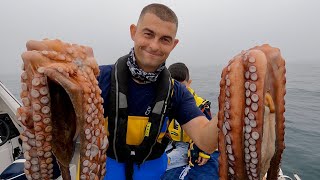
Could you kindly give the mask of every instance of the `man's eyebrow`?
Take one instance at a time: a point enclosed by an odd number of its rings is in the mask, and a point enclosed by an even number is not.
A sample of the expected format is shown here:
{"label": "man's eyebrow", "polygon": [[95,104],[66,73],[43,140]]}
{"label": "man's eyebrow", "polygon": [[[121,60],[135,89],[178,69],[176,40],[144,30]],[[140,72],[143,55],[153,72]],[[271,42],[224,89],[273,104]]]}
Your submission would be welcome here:
{"label": "man's eyebrow", "polygon": [[[144,28],[143,31],[147,31],[154,34],[156,33],[152,30],[148,28]],[[166,38],[170,40],[174,39],[172,37],[168,35],[165,35],[161,38]]]}
{"label": "man's eyebrow", "polygon": [[143,31],[147,31],[153,33],[155,32],[153,31],[152,30],[148,28],[144,28]]}

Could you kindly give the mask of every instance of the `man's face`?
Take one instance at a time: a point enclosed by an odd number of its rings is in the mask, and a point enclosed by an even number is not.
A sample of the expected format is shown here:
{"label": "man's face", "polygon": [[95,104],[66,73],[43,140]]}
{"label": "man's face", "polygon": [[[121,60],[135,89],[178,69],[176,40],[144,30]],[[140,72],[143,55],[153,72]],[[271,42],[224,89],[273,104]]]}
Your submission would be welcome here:
{"label": "man's face", "polygon": [[142,69],[147,72],[154,72],[161,64],[165,62],[168,57],[170,53],[174,48],[178,42],[178,39],[175,39],[177,28],[175,24],[170,22],[164,21],[155,15],[150,13],[146,13],[142,19],[140,19],[137,26],[133,25],[130,26],[131,37],[134,42],[135,55],[137,62],[138,66]]}

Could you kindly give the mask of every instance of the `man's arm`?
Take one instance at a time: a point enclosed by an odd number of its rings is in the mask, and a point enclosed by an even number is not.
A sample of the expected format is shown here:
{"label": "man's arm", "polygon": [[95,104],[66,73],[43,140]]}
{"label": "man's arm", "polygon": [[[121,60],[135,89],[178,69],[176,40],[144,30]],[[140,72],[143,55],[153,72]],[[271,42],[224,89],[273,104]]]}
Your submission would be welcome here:
{"label": "man's arm", "polygon": [[205,116],[199,116],[189,121],[181,126],[183,129],[200,149],[210,154],[214,152],[216,149],[218,145],[218,130],[217,123],[218,121],[217,116],[214,116],[212,120],[209,121]]}

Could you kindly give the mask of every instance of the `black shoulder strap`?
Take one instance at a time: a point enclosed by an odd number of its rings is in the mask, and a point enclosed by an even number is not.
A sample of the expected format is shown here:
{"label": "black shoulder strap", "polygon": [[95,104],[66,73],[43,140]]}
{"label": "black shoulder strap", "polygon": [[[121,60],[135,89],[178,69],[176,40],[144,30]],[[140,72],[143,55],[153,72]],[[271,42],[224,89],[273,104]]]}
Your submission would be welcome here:
{"label": "black shoulder strap", "polygon": [[126,143],[126,138],[127,120],[128,116],[127,109],[128,104],[127,103],[128,81],[128,77],[131,76],[126,64],[129,54],[120,58],[116,63],[112,71],[111,80],[111,86],[109,95],[110,95],[109,101],[110,105],[108,121],[109,130],[109,134],[110,144],[108,153],[114,154],[116,160],[120,161],[124,161],[128,158],[124,157],[129,154],[130,150]]}
{"label": "black shoulder strap", "polygon": [[153,150],[153,149],[157,142],[158,137],[160,133],[165,117],[166,111],[169,105],[170,105],[171,95],[172,90],[173,86],[171,82],[171,77],[169,72],[166,67],[158,77],[157,90],[156,94],[157,94],[155,101],[153,105],[152,110],[149,116],[149,120],[145,131],[145,135],[143,140],[141,144],[137,147],[136,151],[137,163],[142,163],[149,157]]}

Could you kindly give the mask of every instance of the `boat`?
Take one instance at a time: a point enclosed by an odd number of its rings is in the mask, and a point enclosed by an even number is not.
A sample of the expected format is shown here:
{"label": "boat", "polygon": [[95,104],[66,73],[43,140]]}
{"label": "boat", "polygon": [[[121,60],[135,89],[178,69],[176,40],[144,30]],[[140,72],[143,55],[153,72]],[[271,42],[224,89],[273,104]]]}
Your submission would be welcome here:
{"label": "boat", "polygon": [[[6,87],[0,80],[0,163],[0,179],[13,180],[17,180],[26,179],[24,175],[23,169],[25,160],[23,157],[22,142],[19,137],[20,134],[23,130],[22,125],[15,116],[17,108],[21,107],[22,105]],[[76,144],[75,155],[71,162],[70,167],[71,179],[73,180],[78,179],[77,174],[77,167],[79,155],[79,149],[80,145],[78,141]],[[294,178],[288,177],[290,176],[283,175],[281,168],[278,179],[279,180],[284,180],[288,179],[293,180],[301,180],[298,174],[293,174]],[[4,178],[5,171],[11,171],[9,175]],[[61,175],[56,178],[58,180],[62,180]]]}
{"label": "boat", "polygon": [[1,159],[0,168],[0,174],[10,165],[22,155],[22,142],[19,138],[20,133],[23,129],[22,128],[22,124],[17,120],[15,115],[17,108],[22,106],[20,102],[16,99],[4,85],[1,81],[0,84],[0,155]]}

